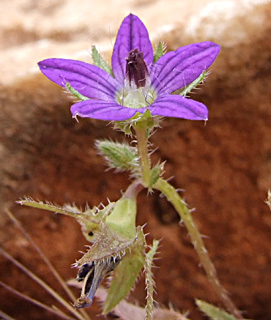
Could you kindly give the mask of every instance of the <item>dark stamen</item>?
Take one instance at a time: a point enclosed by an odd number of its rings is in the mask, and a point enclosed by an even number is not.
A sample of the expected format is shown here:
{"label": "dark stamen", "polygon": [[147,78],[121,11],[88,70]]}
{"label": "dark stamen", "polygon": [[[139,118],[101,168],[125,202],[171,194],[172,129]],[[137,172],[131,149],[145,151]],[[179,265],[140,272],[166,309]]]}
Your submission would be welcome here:
{"label": "dark stamen", "polygon": [[127,59],[126,70],[126,76],[128,77],[130,86],[132,82],[134,82],[137,88],[146,86],[146,79],[149,74],[148,71],[146,64],[143,57],[143,53],[141,52],[137,49],[134,49],[129,52],[129,55]]}

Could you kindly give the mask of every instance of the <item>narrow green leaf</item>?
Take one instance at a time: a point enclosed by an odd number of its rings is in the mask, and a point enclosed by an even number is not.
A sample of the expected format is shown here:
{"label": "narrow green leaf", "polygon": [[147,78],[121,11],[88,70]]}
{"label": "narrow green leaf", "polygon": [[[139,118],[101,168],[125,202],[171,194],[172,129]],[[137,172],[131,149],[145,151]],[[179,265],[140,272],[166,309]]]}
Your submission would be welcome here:
{"label": "narrow green leaf", "polygon": [[44,210],[50,211],[55,213],[67,215],[72,217],[76,219],[81,226],[83,235],[84,235],[87,241],[92,242],[98,237],[100,236],[101,232],[101,223],[105,218],[113,209],[115,204],[110,202],[108,205],[100,209],[97,207],[90,209],[87,205],[85,211],[83,211],[74,205],[65,204],[62,206],[48,202],[36,201],[30,198],[26,198],[16,202],[22,205],[39,209]]}
{"label": "narrow green leaf", "polygon": [[200,84],[204,82],[208,75],[208,73],[207,71],[203,71],[201,75],[195,80],[187,86],[186,87],[186,88],[181,91],[180,95],[185,96],[198,86]]}
{"label": "narrow green leaf", "polygon": [[74,207],[66,205],[62,206],[51,203],[50,202],[36,201],[31,198],[27,198],[17,201],[17,203],[26,206],[49,211],[66,215],[70,216],[75,217],[78,215],[83,214],[77,207]]}
{"label": "narrow green leaf", "polygon": [[153,63],[155,63],[160,57],[164,55],[165,51],[165,45],[160,41],[158,44],[158,45],[155,51],[154,56]]}
{"label": "narrow green leaf", "polygon": [[204,301],[200,300],[196,300],[196,303],[197,305],[203,313],[204,313],[209,317],[214,320],[237,320],[234,316]]}
{"label": "narrow green leaf", "polygon": [[94,65],[102,69],[112,76],[113,76],[112,68],[111,68],[108,64],[102,57],[95,46],[92,46],[92,57]]}

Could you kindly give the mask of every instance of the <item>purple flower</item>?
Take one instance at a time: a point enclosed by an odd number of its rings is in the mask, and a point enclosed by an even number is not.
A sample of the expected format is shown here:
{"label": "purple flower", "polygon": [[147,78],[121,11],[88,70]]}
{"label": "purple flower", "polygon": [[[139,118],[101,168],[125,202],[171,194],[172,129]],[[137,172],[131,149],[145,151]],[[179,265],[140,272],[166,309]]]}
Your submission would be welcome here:
{"label": "purple flower", "polygon": [[168,52],[153,63],[154,54],[147,30],[143,23],[137,16],[130,14],[123,21],[118,32],[112,55],[112,69],[114,77],[99,67],[81,61],[55,58],[42,61],[38,64],[42,73],[52,81],[65,88],[68,84],[80,94],[88,98],[76,103],[70,108],[74,118],[78,116],[104,120],[114,120],[119,121],[131,118],[138,112],[143,114],[148,108],[152,115],[158,115],[168,117],[175,117],[194,120],[208,120],[208,110],[205,105],[192,99],[188,99],[180,95],[171,93],[188,85],[200,76],[212,64],[219,52],[220,48],[217,44],[208,41],[189,45],[179,48],[175,51]]}

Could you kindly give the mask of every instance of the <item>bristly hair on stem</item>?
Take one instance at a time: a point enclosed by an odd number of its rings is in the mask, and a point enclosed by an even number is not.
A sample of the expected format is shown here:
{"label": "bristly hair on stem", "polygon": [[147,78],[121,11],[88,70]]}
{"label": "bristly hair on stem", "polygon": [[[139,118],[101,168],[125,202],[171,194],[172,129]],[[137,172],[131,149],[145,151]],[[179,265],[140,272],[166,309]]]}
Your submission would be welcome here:
{"label": "bristly hair on stem", "polygon": [[155,290],[155,283],[152,271],[154,257],[157,251],[159,245],[159,241],[154,239],[153,244],[148,252],[145,257],[145,264],[144,268],[145,278],[146,300],[145,312],[145,320],[152,320],[153,313],[154,309],[154,297],[153,297]]}

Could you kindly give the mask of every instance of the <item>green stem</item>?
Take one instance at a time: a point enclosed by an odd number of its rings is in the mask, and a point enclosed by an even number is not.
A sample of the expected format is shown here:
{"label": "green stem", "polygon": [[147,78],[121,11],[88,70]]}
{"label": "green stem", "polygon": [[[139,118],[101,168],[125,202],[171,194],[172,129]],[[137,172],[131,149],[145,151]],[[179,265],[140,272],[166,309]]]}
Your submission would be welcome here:
{"label": "green stem", "polygon": [[168,201],[174,206],[176,210],[179,214],[185,225],[191,238],[191,240],[198,255],[201,263],[206,273],[208,279],[215,289],[217,293],[224,305],[227,310],[239,319],[243,318],[241,314],[236,307],[229,297],[227,292],[218,280],[215,267],[209,257],[208,253],[201,236],[193,220],[191,213],[185,203],[179,195],[175,188],[162,178],[159,178],[157,182],[155,183],[154,188],[158,190],[165,195]]}
{"label": "green stem", "polygon": [[137,146],[141,164],[141,177],[144,187],[148,188],[150,183],[151,170],[150,165],[150,161],[148,151],[148,137],[146,128],[143,121],[143,123],[137,123],[134,127],[136,133],[137,139]]}

